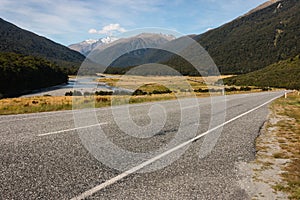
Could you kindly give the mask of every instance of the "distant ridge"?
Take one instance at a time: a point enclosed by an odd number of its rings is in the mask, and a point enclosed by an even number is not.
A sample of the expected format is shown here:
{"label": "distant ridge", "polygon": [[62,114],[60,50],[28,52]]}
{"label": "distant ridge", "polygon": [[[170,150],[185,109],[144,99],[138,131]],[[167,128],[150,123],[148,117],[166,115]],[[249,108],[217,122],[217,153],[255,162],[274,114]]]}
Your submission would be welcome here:
{"label": "distant ridge", "polygon": [[[102,64],[111,66],[124,67],[143,64],[146,59],[145,54],[149,48],[158,48],[162,45],[171,41],[176,38],[174,36],[156,33],[143,33],[127,38],[122,38],[110,43],[104,45],[100,45],[91,52],[88,57],[92,60],[94,59],[99,59]],[[136,51],[132,51],[136,49]],[[108,61],[107,63],[104,61]],[[111,63],[109,62],[114,61]]]}

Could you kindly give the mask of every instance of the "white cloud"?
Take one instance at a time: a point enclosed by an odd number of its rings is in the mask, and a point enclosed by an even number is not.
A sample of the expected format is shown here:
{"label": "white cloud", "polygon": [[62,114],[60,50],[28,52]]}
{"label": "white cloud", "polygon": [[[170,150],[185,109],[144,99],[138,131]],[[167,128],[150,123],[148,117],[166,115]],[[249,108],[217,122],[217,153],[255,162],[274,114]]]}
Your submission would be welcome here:
{"label": "white cloud", "polygon": [[126,32],[125,28],[121,27],[119,23],[118,25],[117,23],[115,24],[110,24],[103,27],[102,29],[97,31],[96,29],[90,29],[88,32],[91,34],[97,34],[95,33],[101,34],[112,35],[117,32],[124,33],[122,32]]}
{"label": "white cloud", "polygon": [[87,32],[91,34],[96,34],[97,32],[97,30],[95,29],[91,29]]}

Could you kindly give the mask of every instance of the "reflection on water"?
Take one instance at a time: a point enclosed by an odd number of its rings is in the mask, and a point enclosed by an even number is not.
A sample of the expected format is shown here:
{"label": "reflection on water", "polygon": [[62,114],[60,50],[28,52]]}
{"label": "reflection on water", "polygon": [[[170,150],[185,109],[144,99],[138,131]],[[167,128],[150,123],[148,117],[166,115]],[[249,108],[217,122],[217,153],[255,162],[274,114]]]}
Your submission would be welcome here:
{"label": "reflection on water", "polygon": [[72,88],[77,89],[88,88],[92,88],[101,90],[102,89],[114,91],[125,91],[129,92],[131,91],[126,89],[110,86],[105,83],[97,81],[98,80],[100,79],[101,81],[101,77],[93,76],[91,77],[78,77],[75,79],[69,79],[69,80],[68,84],[61,86],[61,88]]}
{"label": "reflection on water", "polygon": [[82,93],[87,92],[106,91],[113,91],[115,95],[116,94],[129,94],[133,91],[122,88],[109,86],[105,83],[96,81],[99,79],[101,79],[101,77],[94,76],[90,76],[88,77],[84,77],[70,78],[67,84],[65,84],[54,86],[48,88],[44,88],[32,91],[28,94],[22,96],[24,97],[29,96],[40,96],[44,95],[59,96],[64,96],[66,92],[77,90],[81,91]]}

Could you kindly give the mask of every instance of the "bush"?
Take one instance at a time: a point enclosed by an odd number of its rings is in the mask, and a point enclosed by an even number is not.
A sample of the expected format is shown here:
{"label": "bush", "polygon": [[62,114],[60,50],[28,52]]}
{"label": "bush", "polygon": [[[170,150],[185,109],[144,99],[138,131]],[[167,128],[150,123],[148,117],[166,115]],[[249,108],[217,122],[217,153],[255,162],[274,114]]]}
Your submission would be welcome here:
{"label": "bush", "polygon": [[136,96],[137,95],[147,95],[147,92],[145,92],[139,89],[136,90],[131,94]]}
{"label": "bush", "polygon": [[67,92],[66,91],[65,96],[82,96],[82,93],[80,91],[76,91],[76,89],[74,92],[70,91],[71,92]]}
{"label": "bush", "polygon": [[167,94],[172,93],[172,91],[168,89],[161,91],[159,90],[155,90],[151,93],[154,94]]}
{"label": "bush", "polygon": [[39,102],[34,100],[33,99],[32,104],[38,104]]}
{"label": "bush", "polygon": [[229,87],[231,88],[225,88],[225,91],[228,92],[237,91],[238,89],[234,87]]}
{"label": "bush", "polygon": [[71,90],[70,92],[66,92],[65,95],[66,96],[73,96],[73,92]]}
{"label": "bush", "polygon": [[113,94],[113,91],[97,91],[96,90],[95,95],[100,96],[108,96]]}
{"label": "bush", "polygon": [[260,89],[263,91],[271,91],[272,89],[268,87],[264,87]]}
{"label": "bush", "polygon": [[110,100],[104,97],[97,97],[96,100],[96,102],[107,102]]}
{"label": "bush", "polygon": [[251,88],[247,86],[246,87],[242,87],[241,86],[240,91],[251,91]]}
{"label": "bush", "polygon": [[194,92],[197,92],[202,93],[200,92],[205,93],[209,92],[209,90],[208,89],[204,89],[198,88],[200,89],[194,90]]}

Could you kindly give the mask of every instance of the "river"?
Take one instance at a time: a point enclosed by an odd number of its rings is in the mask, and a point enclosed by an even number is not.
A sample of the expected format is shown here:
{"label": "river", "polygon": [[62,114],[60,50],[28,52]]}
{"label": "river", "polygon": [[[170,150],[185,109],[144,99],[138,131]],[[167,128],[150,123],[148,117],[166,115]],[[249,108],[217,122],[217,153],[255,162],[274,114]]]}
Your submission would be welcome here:
{"label": "river", "polygon": [[63,84],[46,88],[41,89],[33,91],[32,93],[24,95],[21,97],[40,96],[48,95],[55,96],[64,96],[66,92],[74,91],[75,90],[79,91],[83,93],[86,92],[90,92],[94,93],[96,91],[117,91],[115,90],[122,91],[128,91],[128,90],[121,88],[114,87],[110,86],[105,83],[96,81],[99,79],[101,79],[101,77],[95,76],[81,76],[83,77],[70,78],[67,84]]}

